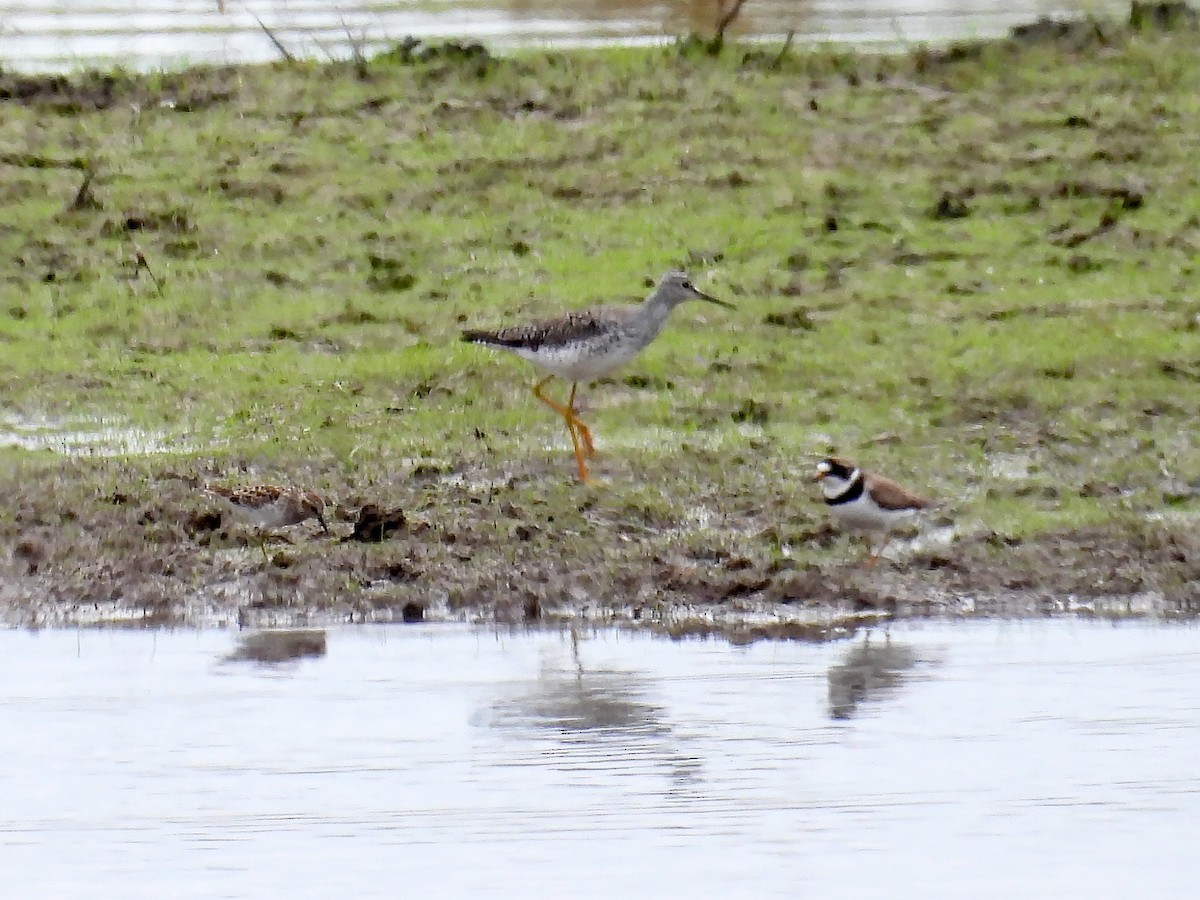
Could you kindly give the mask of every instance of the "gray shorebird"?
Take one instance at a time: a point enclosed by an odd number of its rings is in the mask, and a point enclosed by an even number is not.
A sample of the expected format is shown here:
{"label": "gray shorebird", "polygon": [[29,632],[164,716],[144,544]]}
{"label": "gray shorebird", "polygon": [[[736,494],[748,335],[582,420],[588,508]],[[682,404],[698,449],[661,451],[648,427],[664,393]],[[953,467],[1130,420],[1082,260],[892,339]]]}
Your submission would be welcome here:
{"label": "gray shorebird", "polygon": [[270,530],[297,524],[315,518],[325,531],[329,531],[324,515],[326,505],[324,499],[316,492],[270,484],[262,484],[235,488],[212,486],[206,488],[207,492],[223,500],[228,508],[240,519],[258,529],[259,545],[266,561],[270,562],[264,547]]}
{"label": "gray shorebird", "polygon": [[[866,534],[870,548],[869,565],[874,565],[887,544],[891,531],[935,505],[882,475],[861,469],[853,463],[839,457],[830,457],[818,462],[816,478],[821,482],[825,501],[835,521],[848,530]],[[877,547],[872,542],[872,538],[878,538],[881,542]]]}
{"label": "gray shorebird", "polygon": [[[580,479],[589,482],[586,460],[595,453],[591,431],[575,412],[575,401],[578,384],[604,376],[631,360],[656,338],[676,305],[689,300],[702,300],[730,309],[732,305],[700,292],[684,272],[672,271],[662,277],[653,293],[638,306],[604,306],[573,312],[538,322],[492,330],[465,330],[461,336],[463,341],[509,351],[550,373],[533,387],[533,395],[564,419],[572,440]],[[572,382],[568,402],[564,405],[547,396],[543,389],[556,376]]]}

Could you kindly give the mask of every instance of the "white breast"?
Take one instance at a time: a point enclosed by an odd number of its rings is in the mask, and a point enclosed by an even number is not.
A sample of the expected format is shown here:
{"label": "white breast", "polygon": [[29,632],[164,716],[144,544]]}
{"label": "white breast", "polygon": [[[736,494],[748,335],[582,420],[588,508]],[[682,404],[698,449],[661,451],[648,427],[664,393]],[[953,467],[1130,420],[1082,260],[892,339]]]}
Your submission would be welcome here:
{"label": "white breast", "polygon": [[291,523],[292,518],[291,511],[286,503],[279,501],[256,508],[232,504],[228,505],[236,515],[245,522],[263,529],[272,529],[282,527]]}
{"label": "white breast", "polygon": [[551,348],[544,345],[535,351],[523,348],[513,348],[517,355],[537,365],[554,375],[575,382],[586,382],[600,377],[631,361],[642,348],[629,343],[609,345],[601,353],[590,353],[588,345],[572,344]]}
{"label": "white breast", "polygon": [[863,531],[888,531],[912,519],[915,514],[915,510],[889,510],[881,508],[870,499],[869,494],[864,495],[849,503],[832,505],[828,508],[834,519],[847,528]]}

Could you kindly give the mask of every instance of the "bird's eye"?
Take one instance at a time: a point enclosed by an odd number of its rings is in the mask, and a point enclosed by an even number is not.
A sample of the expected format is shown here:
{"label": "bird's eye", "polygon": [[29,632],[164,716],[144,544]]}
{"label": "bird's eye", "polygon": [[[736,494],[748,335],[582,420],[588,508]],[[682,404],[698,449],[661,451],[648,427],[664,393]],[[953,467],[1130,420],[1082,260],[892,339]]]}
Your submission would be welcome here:
{"label": "bird's eye", "polygon": [[688,280],[682,282],[682,288],[689,290],[694,290],[693,284]]}

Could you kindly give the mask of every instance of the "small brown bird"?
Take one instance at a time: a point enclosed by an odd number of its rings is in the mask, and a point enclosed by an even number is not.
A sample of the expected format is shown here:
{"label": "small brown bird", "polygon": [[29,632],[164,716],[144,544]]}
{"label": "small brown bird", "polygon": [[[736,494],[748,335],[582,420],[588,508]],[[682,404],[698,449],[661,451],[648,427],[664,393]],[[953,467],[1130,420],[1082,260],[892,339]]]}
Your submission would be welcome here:
{"label": "small brown bird", "polygon": [[[818,462],[816,478],[821,482],[825,501],[835,522],[847,529],[865,534],[870,548],[868,565],[874,565],[885,547],[894,529],[912,520],[919,513],[934,506],[932,502],[911,492],[897,483],[879,474],[864,470],[843,458],[831,457]],[[877,547],[873,539],[882,540]]]}
{"label": "small brown bird", "polygon": [[326,504],[324,499],[317,493],[296,488],[269,484],[233,488],[218,486],[206,487],[207,492],[223,500],[227,506],[237,517],[258,529],[260,550],[268,561],[265,545],[270,530],[297,524],[315,518],[325,531],[329,531],[324,515]]}

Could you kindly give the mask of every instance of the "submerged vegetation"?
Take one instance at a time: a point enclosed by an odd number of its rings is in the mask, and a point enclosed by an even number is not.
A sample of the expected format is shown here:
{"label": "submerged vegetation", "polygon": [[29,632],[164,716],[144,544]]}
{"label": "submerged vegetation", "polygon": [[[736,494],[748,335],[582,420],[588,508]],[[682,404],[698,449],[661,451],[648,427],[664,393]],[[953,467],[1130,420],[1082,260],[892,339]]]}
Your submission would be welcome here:
{"label": "submerged vegetation", "polygon": [[[730,610],[828,622],[831,612],[1194,612],[1200,576],[1200,450],[1200,324],[1196,272],[1200,232],[1200,79],[1194,18],[1156,16],[1139,7],[1130,23],[1037,23],[1001,40],[881,55],[834,48],[671,47],[491,55],[481,48],[401,46],[372,60],[43,77],[0,74],[2,432],[35,420],[112,422],[154,436],[167,452],[115,456],[0,450],[2,599],[11,621],[52,622],[129,616],[167,622],[324,615],[411,618],[466,609],[506,618],[609,612],[672,623]],[[527,391],[536,373],[522,362],[458,343],[458,332],[646,294],[659,273],[680,265],[737,312],[684,308],[636,363],[583,392],[603,489],[579,486],[563,428]],[[941,499],[956,540],[914,549],[898,564],[860,572],[855,548],[829,530],[811,477],[814,460],[835,450]],[[299,535],[265,567],[197,488],[206,482],[290,481],[333,495],[344,540]],[[366,507],[382,525],[359,528]]]}

